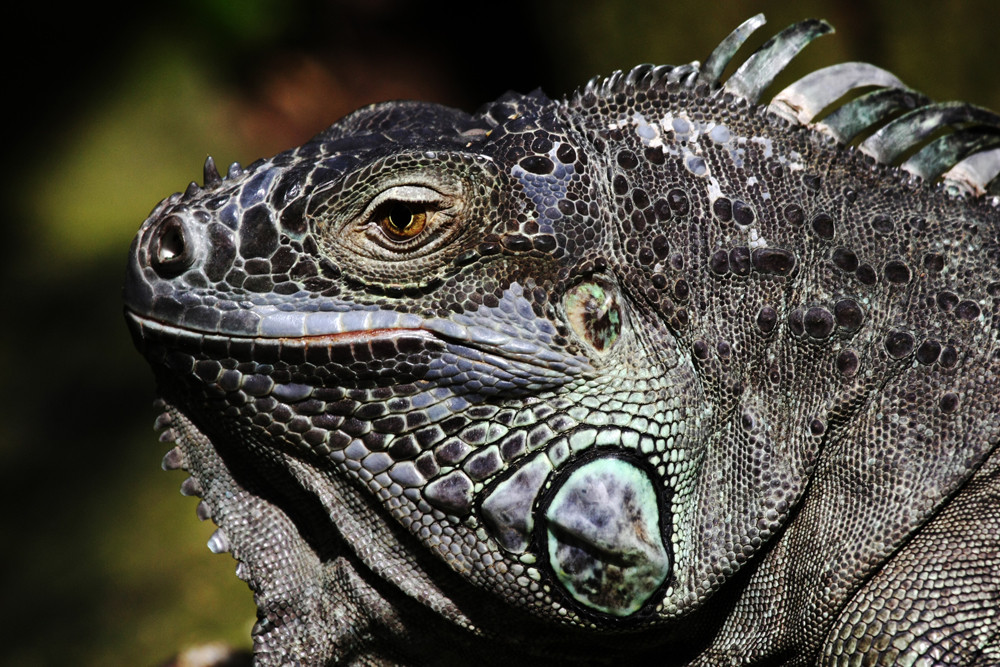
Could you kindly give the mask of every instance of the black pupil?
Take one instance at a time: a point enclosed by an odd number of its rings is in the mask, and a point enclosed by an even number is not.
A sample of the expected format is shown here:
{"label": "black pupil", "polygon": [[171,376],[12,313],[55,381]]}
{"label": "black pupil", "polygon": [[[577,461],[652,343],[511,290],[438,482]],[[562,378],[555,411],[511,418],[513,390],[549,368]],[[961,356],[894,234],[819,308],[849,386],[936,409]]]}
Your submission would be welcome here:
{"label": "black pupil", "polygon": [[403,230],[411,223],[413,216],[412,212],[409,207],[403,204],[398,203],[393,205],[389,212],[388,218],[391,225],[396,229]]}

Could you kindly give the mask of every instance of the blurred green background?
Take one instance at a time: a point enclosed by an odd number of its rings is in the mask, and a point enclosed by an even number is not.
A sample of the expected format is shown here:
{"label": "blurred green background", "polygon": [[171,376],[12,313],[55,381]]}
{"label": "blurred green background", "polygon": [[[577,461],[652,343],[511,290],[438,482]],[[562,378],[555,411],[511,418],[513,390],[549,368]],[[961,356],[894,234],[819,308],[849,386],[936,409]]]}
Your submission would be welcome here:
{"label": "blurred green background", "polygon": [[4,81],[9,133],[4,149],[0,347],[0,479],[6,516],[0,524],[0,665],[156,665],[188,645],[217,640],[247,647],[254,614],[250,593],[234,575],[230,556],[212,556],[204,545],[214,528],[195,519],[195,500],[177,495],[183,475],[158,470],[165,447],[152,431],[154,386],[144,363],[132,348],[121,314],[120,288],[128,245],[135,230],[158,200],[199,177],[204,156],[212,153],[222,168],[233,160],[245,163],[297,144],[361,104],[394,98],[419,98],[472,109],[509,89],[564,95],[590,77],[642,62],[678,63],[704,59],[717,42],[746,17],[763,10],[770,21],[758,40],[802,17],[826,17],[839,31],[807,48],[783,83],[813,68],[846,59],[874,61],[937,99],[963,99],[1000,110],[1000,58],[995,47],[1000,6],[994,0],[938,2],[606,2],[411,3],[398,0],[200,0],[108,6],[80,3],[63,9],[41,3],[5,11]]}

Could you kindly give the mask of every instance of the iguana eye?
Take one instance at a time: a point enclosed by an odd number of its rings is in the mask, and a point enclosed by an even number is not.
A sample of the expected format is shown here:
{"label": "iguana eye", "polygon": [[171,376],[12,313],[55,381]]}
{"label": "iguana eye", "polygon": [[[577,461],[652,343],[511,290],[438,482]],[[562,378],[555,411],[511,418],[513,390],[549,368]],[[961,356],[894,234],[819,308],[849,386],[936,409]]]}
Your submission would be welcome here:
{"label": "iguana eye", "polygon": [[368,251],[384,258],[391,258],[404,255],[410,258],[430,252],[437,248],[456,231],[456,221],[462,210],[462,202],[457,193],[450,193],[418,184],[395,185],[383,191],[372,200],[358,218],[358,229],[364,238],[364,246]]}
{"label": "iguana eye", "polygon": [[400,241],[412,238],[420,234],[427,224],[428,214],[427,210],[420,205],[396,201],[388,204],[377,220],[380,227],[390,239]]}
{"label": "iguana eye", "polygon": [[[373,182],[358,188],[357,193],[344,193],[342,189],[332,188],[313,198],[305,215],[314,220],[323,251],[349,262],[356,257],[376,262],[386,262],[402,266],[398,270],[407,272],[415,268],[406,263],[422,258],[435,256],[440,252],[460,252],[451,243],[468,231],[469,193],[474,190],[479,198],[486,186],[479,186],[470,175],[467,180],[451,174],[427,170],[426,172],[390,171],[372,178]],[[397,280],[385,276],[386,265],[370,265],[372,282]]]}

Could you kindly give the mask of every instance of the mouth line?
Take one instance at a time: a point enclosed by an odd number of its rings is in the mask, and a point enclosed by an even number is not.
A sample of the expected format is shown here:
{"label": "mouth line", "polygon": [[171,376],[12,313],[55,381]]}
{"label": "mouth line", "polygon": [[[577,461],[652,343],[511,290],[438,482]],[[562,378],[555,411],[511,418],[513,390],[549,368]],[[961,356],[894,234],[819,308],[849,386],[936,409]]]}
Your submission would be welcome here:
{"label": "mouth line", "polygon": [[208,342],[213,340],[262,345],[305,347],[320,346],[359,345],[406,336],[416,336],[441,342],[453,342],[474,347],[470,341],[457,340],[452,341],[430,330],[412,327],[386,327],[322,334],[312,334],[297,336],[276,336],[240,334],[206,331],[164,322],[138,313],[126,307],[125,312],[128,323],[138,330],[133,332],[137,339],[145,341],[150,333],[162,337],[172,337],[190,342],[197,340]]}
{"label": "mouth line", "polygon": [[192,348],[200,355],[261,363],[285,362],[294,364],[306,362],[325,365],[340,358],[349,363],[358,363],[417,354],[425,361],[450,353],[475,364],[484,364],[510,377],[519,376],[524,381],[540,387],[562,385],[590,367],[585,359],[564,355],[543,345],[528,343],[482,327],[468,327],[444,320],[413,320],[399,322],[404,326],[386,326],[380,321],[369,329],[295,335],[238,334],[208,331],[160,321],[126,307],[125,313],[136,347],[145,354],[149,346],[192,352]]}

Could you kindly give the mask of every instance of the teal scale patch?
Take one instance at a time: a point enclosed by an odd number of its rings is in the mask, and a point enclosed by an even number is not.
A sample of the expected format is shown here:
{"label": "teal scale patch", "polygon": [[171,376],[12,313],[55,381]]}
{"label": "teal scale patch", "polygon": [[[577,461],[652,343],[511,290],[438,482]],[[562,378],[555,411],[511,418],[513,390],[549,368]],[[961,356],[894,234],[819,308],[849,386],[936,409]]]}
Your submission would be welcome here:
{"label": "teal scale patch", "polygon": [[546,512],[549,562],[558,580],[577,601],[597,611],[620,617],[634,614],[665,581],[671,570],[670,556],[663,541],[657,492],[647,473],[632,463],[619,458],[608,456],[588,462],[570,473],[556,493]]}

